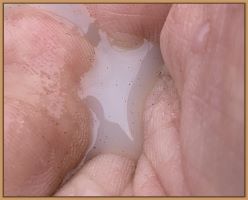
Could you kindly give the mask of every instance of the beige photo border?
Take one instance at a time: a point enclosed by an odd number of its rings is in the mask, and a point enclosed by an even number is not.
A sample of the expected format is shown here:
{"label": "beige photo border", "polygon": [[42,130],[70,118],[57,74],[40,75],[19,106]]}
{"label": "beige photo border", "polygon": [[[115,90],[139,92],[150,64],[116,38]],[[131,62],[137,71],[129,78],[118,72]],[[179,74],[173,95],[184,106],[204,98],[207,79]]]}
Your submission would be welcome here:
{"label": "beige photo border", "polygon": [[[247,9],[247,4],[248,0],[241,1],[239,0],[233,1],[235,0],[209,0],[205,1],[195,0],[173,0],[168,1],[164,0],[153,0],[155,1],[149,0],[92,0],[88,1],[82,0],[71,0],[73,1],[65,0],[51,0],[53,1],[45,0],[38,0],[34,1],[30,0],[10,0],[2,1],[0,0],[1,4],[0,13],[1,31],[0,32],[1,42],[1,46],[0,50],[1,58],[0,85],[1,91],[0,106],[1,110],[0,114],[1,122],[0,121],[1,133],[0,154],[1,158],[0,163],[1,161],[0,168],[1,173],[0,188],[1,194],[0,199],[23,199],[28,200],[36,198],[39,199],[50,199],[54,198],[59,199],[80,199],[78,198],[87,199],[109,199],[109,198],[117,200],[118,199],[131,199],[135,198],[142,199],[171,199],[175,200],[180,199],[197,199],[201,198],[214,200],[217,199],[222,199],[226,198],[231,199],[246,199],[246,190],[247,184],[246,186],[247,175],[246,171],[247,167],[247,161],[246,157],[247,153],[246,143],[247,145],[246,128],[246,124],[247,120],[246,116],[247,110],[246,102],[247,98],[247,86],[246,79],[248,72],[246,69],[246,58],[247,54],[246,52],[247,42],[246,37],[247,39],[247,31],[248,23],[246,11]],[[75,3],[242,3],[246,5],[244,6],[245,12],[245,18],[244,22],[245,30],[245,61],[245,74],[244,72],[245,80],[245,134],[244,140],[245,144],[245,185],[244,183],[245,191],[245,197],[3,197],[3,115],[4,117],[3,111],[3,107],[4,103],[3,98],[3,42],[3,12],[4,4],[9,3],[13,4],[16,3],[18,4],[23,3],[46,3],[50,4],[57,3],[66,3],[70,4]]]}

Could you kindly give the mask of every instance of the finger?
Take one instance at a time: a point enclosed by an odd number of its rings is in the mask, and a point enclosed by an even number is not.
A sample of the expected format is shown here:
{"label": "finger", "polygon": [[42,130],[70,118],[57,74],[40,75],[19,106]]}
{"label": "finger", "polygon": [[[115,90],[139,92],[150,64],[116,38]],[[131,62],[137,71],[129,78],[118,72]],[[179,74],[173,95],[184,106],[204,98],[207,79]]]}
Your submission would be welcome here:
{"label": "finger", "polygon": [[89,116],[87,110],[81,102],[77,94],[81,74],[88,70],[94,56],[92,47],[79,33],[74,26],[51,14],[44,11],[23,6],[22,7],[5,9],[4,30],[4,138],[4,194],[8,196],[11,195],[39,196],[52,194],[61,182],[64,175],[77,164],[84,155],[88,145],[89,139]]}
{"label": "finger", "polygon": [[56,196],[120,196],[126,189],[131,180],[134,170],[135,166],[133,161],[125,157],[112,154],[102,154],[97,156],[91,160],[79,171],[65,185],[57,191]]}
{"label": "finger", "polygon": [[[149,182],[145,182],[147,185],[147,190],[142,190],[143,182],[138,182],[143,173],[140,172],[135,174],[134,185],[135,191],[142,192],[144,196],[148,192],[157,192],[152,195],[185,196],[189,194],[183,174],[182,167],[181,151],[178,132],[179,128],[179,116],[180,112],[179,103],[179,99],[173,81],[166,71],[163,76],[155,85],[151,93],[148,97],[144,113],[144,155],[143,155],[145,162],[151,167],[150,175],[154,179]],[[144,168],[139,170],[143,172]],[[138,171],[139,164],[136,171]],[[140,159],[138,164],[141,162]]]}
{"label": "finger", "polygon": [[179,93],[181,97],[181,118],[180,133],[185,170],[185,174],[192,194],[197,195],[243,195],[243,181],[244,129],[244,26],[244,6],[240,4],[202,5],[181,5],[179,4],[172,7],[164,27],[161,34],[161,49],[165,63],[169,69]]}
{"label": "finger", "polygon": [[158,178],[157,174],[154,169],[151,163],[148,159],[143,153],[139,158],[135,172],[135,174],[132,185],[132,193],[136,196],[165,196],[168,194],[166,194],[164,189]]}
{"label": "finger", "polygon": [[101,29],[105,31],[114,41],[120,45],[125,46],[131,46],[141,42],[144,38],[153,41],[159,41],[160,32],[167,16],[170,8],[172,4],[94,4],[87,7],[92,17],[94,17],[98,23]]}

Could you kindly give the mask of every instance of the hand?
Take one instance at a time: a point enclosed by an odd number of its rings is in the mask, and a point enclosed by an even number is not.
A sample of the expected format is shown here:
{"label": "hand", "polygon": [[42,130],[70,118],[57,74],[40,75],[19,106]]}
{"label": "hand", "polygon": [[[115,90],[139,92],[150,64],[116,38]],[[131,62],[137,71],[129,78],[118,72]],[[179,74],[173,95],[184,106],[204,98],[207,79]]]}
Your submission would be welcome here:
{"label": "hand", "polygon": [[[170,75],[167,75],[158,81],[147,100],[144,116],[144,142],[143,151],[137,162],[123,156],[106,154],[97,156],[87,163],[83,167],[70,181],[57,191],[55,195],[152,195],[243,195],[244,163],[244,28],[244,5],[191,5],[148,5],[94,5],[89,8],[101,27],[112,37],[127,42],[127,35],[118,33],[127,33],[136,39],[142,37],[160,43],[161,51]],[[26,8],[9,10],[5,17],[4,64],[4,170],[5,195],[52,195],[58,188],[59,184],[66,173],[83,157],[88,143],[89,133],[89,114],[76,95],[76,89],[81,74],[88,69],[94,56],[92,46],[85,40],[81,41],[79,34],[67,23],[62,23],[42,11]]]}

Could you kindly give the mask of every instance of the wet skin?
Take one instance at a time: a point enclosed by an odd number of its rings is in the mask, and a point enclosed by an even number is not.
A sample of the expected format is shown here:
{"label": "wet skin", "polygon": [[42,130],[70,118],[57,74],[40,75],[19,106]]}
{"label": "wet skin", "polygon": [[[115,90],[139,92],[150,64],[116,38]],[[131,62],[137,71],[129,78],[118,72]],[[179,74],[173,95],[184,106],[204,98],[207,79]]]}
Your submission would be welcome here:
{"label": "wet skin", "polygon": [[[87,162],[77,174],[61,188],[57,188],[68,170],[73,168],[83,157],[88,145],[90,115],[88,110],[76,95],[80,75],[89,69],[94,55],[92,46],[78,34],[77,30],[67,23],[41,11],[34,11],[27,8],[14,9],[5,15],[4,66],[4,169],[5,195],[94,195],[243,195],[244,121],[244,18],[244,7],[240,5],[176,5],[159,5],[159,13],[156,6],[138,5],[92,5],[89,9],[99,24],[110,36],[123,41],[130,39],[145,38],[159,43],[168,70],[155,85],[146,101],[146,107],[143,114],[144,124],[144,137],[142,153],[138,160],[133,160],[128,157],[111,154],[100,155]],[[80,68],[75,66],[85,66]]]}

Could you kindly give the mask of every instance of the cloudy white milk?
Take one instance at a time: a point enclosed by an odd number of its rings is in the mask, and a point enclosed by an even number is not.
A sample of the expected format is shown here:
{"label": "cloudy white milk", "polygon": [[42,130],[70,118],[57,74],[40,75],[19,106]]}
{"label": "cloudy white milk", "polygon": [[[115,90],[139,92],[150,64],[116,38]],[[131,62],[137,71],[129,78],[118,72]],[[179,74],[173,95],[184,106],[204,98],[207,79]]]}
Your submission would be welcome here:
{"label": "cloudy white milk", "polygon": [[100,153],[115,153],[128,156],[135,159],[139,156],[142,147],[143,135],[143,124],[142,113],[144,109],[144,103],[147,96],[159,76],[163,63],[158,46],[146,41],[140,46],[133,49],[124,49],[111,45],[105,33],[98,29],[94,19],[90,17],[85,7],[77,4],[32,4],[31,6],[37,7],[51,11],[56,14],[67,19],[77,26],[85,35],[95,48],[96,58],[95,62],[90,70],[81,77],[81,87],[78,93],[82,99],[89,107],[92,117],[92,141],[86,159],[88,159]]}

